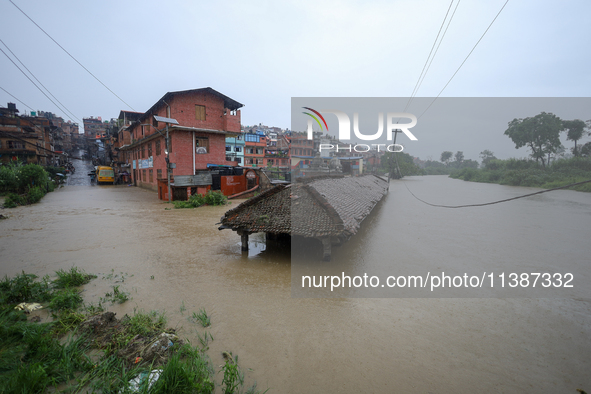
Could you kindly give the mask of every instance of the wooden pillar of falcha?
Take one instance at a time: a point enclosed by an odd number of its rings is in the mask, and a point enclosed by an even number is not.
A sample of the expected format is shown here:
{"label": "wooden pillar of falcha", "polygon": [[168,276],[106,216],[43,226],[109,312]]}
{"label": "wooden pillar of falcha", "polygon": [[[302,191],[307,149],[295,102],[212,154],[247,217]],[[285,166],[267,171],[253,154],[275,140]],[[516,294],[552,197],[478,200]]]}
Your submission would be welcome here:
{"label": "wooden pillar of falcha", "polygon": [[249,249],[249,243],[248,245],[249,237],[250,232],[243,230],[238,230],[237,232],[241,237],[241,251],[243,252],[247,252]]}
{"label": "wooden pillar of falcha", "polygon": [[326,261],[330,261],[331,259],[331,241],[330,237],[326,237],[321,239],[323,247],[323,260]]}

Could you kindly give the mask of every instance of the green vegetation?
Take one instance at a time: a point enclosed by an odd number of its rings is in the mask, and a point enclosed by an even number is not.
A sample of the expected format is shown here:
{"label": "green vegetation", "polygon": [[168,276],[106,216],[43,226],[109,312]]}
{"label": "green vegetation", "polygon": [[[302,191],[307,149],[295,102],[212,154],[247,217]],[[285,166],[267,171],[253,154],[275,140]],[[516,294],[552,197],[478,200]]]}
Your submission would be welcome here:
{"label": "green vegetation", "polygon": [[[38,281],[35,275],[23,273],[0,281],[0,393],[36,393],[61,391],[66,392],[139,393],[213,393],[216,389],[214,367],[204,352],[213,336],[208,332],[198,336],[203,348],[193,347],[177,336],[174,329],[168,328],[165,314],[157,311],[136,311],[118,320],[113,312],[103,312],[102,306],[91,305],[81,309],[82,301],[78,287],[97,277],[74,267],[68,271],[62,270],[56,271],[57,279],[51,282],[48,275]],[[222,386],[225,394],[243,392],[244,375],[231,353],[224,352],[225,364],[218,372],[223,373]],[[19,303],[39,303],[45,308],[35,312],[29,320],[24,312],[14,308]],[[202,308],[199,313],[193,313],[193,319],[205,327],[211,324],[209,317]],[[110,297],[117,300],[117,294],[124,294],[115,284]],[[259,392],[255,384],[245,392],[254,394]],[[111,272],[106,278],[124,278]]]}
{"label": "green vegetation", "polygon": [[190,197],[188,201],[173,201],[174,207],[178,209],[183,208],[195,208],[199,207],[203,205],[226,205],[228,202],[227,197],[223,195],[222,191],[213,191],[209,190],[205,195],[199,194],[195,194]]}
{"label": "green vegetation", "polygon": [[88,274],[76,267],[72,267],[69,271],[65,271],[61,269],[56,272],[58,278],[53,283],[54,287],[60,288],[77,287],[89,283],[93,279],[97,277],[96,275]]}
{"label": "green vegetation", "polygon": [[415,164],[414,165],[413,157],[406,153],[402,152],[387,152],[381,157],[380,166],[381,173],[390,173],[392,178],[400,178],[403,176],[422,175],[423,173],[421,169]]}
{"label": "green vegetation", "polygon": [[230,394],[235,392],[244,382],[244,375],[238,366],[237,361],[237,356],[235,360],[232,353],[224,352],[223,355],[225,359],[225,363],[222,369],[223,375],[224,373],[222,384],[224,388],[224,394]]}
{"label": "green vegetation", "polygon": [[53,170],[49,173],[41,166],[34,164],[30,164],[22,165],[18,163],[11,163],[9,164],[0,166],[0,193],[6,194],[6,198],[4,202],[4,207],[11,208],[21,205],[33,204],[41,200],[46,193],[54,190],[59,181]]}
{"label": "green vegetation", "polygon": [[121,304],[128,300],[129,300],[129,293],[124,291],[120,290],[120,285],[114,285],[112,286],[113,290],[114,291],[106,293],[104,298],[101,298],[101,304],[110,300],[112,304],[116,302]]}
{"label": "green vegetation", "polygon": [[192,318],[194,322],[199,322],[203,327],[207,327],[211,325],[211,322],[210,317],[202,307],[199,312],[200,313],[193,312]]}
{"label": "green vegetation", "polygon": [[[504,160],[492,159],[481,169],[468,168],[453,172],[449,177],[475,182],[496,183],[517,186],[539,187],[549,189],[563,186],[574,183],[591,180],[591,157],[575,157],[570,159],[555,160],[551,165],[542,165],[535,161],[514,159]],[[586,184],[573,187],[574,190],[591,192],[591,182]]]}

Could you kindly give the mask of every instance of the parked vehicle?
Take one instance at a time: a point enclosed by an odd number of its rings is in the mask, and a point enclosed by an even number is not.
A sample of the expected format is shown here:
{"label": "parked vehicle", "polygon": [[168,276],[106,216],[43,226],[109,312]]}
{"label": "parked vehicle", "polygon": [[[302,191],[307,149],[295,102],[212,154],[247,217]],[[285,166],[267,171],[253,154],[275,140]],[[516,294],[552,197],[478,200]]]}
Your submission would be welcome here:
{"label": "parked vehicle", "polygon": [[112,167],[104,166],[97,166],[96,169],[97,180],[98,184],[105,183],[109,183],[114,184],[115,182],[115,177],[114,170]]}

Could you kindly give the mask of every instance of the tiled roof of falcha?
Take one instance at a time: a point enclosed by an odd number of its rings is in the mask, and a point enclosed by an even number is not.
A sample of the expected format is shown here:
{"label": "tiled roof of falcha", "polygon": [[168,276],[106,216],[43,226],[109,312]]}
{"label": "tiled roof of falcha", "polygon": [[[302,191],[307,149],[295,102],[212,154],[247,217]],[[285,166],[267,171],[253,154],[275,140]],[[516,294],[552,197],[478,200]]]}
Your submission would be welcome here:
{"label": "tiled roof of falcha", "polygon": [[258,232],[283,233],[308,237],[325,237],[330,236],[347,238],[356,233],[361,223],[387,192],[388,183],[381,178],[371,175],[359,177],[329,177],[305,178],[291,185],[279,185],[253,198],[226,212],[222,220],[220,229],[227,228],[253,233]]}

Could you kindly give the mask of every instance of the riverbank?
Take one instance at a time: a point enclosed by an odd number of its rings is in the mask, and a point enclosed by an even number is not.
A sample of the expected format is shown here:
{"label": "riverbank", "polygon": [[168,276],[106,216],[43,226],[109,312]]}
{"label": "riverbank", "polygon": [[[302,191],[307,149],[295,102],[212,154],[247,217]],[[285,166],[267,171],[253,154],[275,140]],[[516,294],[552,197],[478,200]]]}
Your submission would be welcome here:
{"label": "riverbank", "polygon": [[[117,285],[96,303],[84,303],[81,287],[98,277],[72,266],[69,271],[59,270],[56,278],[44,277],[40,280],[33,274],[23,272],[12,278],[5,277],[0,283],[0,379],[3,383],[0,393],[41,393],[49,391],[74,392],[88,391],[130,393],[213,393],[216,388],[216,374],[224,374],[219,387],[227,394],[238,392],[260,393],[255,384],[244,391],[244,375],[231,352],[223,352],[225,363],[216,369],[207,355],[208,344],[214,338],[206,328],[211,326],[211,319],[204,309],[191,312],[182,303],[181,312],[187,312],[189,321],[205,330],[200,337],[200,347],[181,338],[181,333],[167,326],[166,313],[155,311],[146,312],[134,310],[132,314],[117,320],[113,312],[105,311],[109,304],[127,302],[130,296]],[[126,275],[113,273],[101,279],[122,283]]]}
{"label": "riverbank", "polygon": [[[491,160],[482,169],[468,168],[454,171],[450,174],[451,178],[474,182],[491,183],[514,186],[538,187],[548,189],[566,186],[572,184],[591,180],[591,157],[556,160],[549,167],[544,167],[534,161],[510,159],[506,160]],[[572,190],[591,192],[591,182],[572,187]]]}

